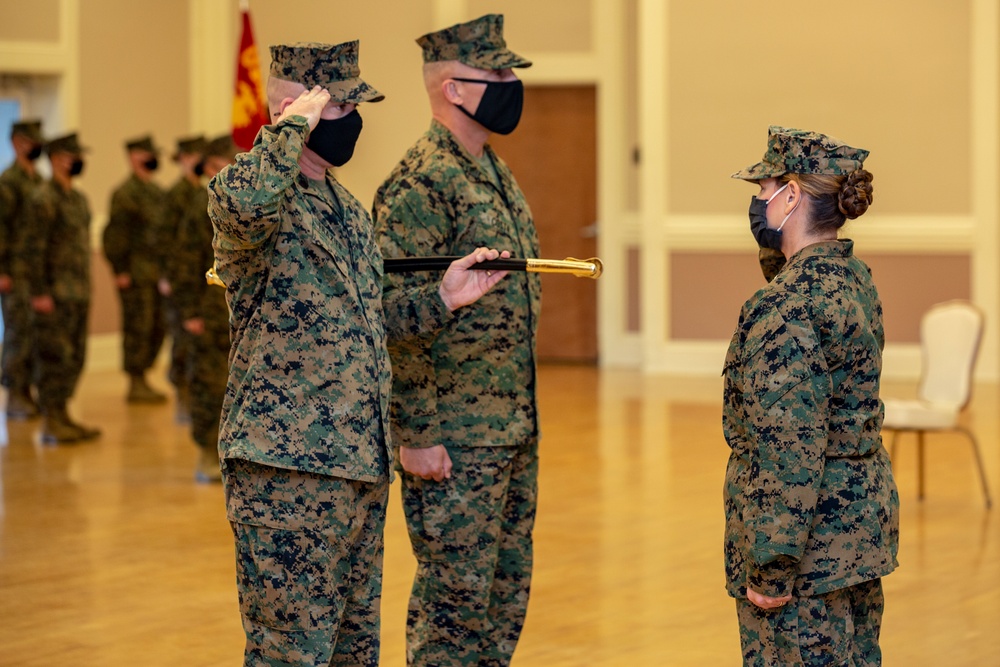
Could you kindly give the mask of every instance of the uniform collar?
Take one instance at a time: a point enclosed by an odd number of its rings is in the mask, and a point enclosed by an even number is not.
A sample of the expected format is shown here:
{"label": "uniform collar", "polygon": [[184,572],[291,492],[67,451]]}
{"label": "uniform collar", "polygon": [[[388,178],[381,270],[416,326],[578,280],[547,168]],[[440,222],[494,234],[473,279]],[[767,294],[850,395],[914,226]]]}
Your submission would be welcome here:
{"label": "uniform collar", "polygon": [[853,248],[854,242],[850,239],[836,239],[838,240],[823,241],[807,246],[791,257],[788,262],[790,264],[800,262],[812,257],[827,257],[846,258],[853,255]]}
{"label": "uniform collar", "polygon": [[[484,172],[477,159],[463,147],[450,130],[438,120],[432,119],[429,134],[437,144],[455,156],[459,161],[468,178],[473,181],[492,184],[492,179]],[[495,154],[487,143],[484,147],[484,156],[488,156],[496,164]]]}

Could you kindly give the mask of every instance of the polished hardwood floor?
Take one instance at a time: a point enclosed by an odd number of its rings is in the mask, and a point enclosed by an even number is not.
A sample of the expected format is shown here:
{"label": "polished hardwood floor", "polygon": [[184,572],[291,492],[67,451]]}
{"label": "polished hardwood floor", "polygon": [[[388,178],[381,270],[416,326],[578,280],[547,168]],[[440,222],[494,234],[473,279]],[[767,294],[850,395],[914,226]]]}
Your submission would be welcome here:
{"label": "polished hardwood floor", "polygon": [[[173,406],[135,407],[124,403],[125,380],[116,372],[86,374],[72,410],[87,422],[103,426],[104,436],[89,444],[53,447],[36,444],[37,422],[8,422],[0,450],[0,666],[27,667],[61,664],[88,667],[228,666],[241,664],[242,636],[236,600],[231,534],[225,519],[221,487],[194,483],[195,449],[185,429],[173,423]],[[720,381],[659,377],[573,366],[542,367],[540,381],[543,422],[541,495],[536,534],[536,568],[528,621],[514,661],[516,667],[739,665],[739,648],[734,606],[723,590],[721,485],[727,454],[720,427]],[[928,443],[927,500],[916,500],[915,446],[903,440],[895,466],[902,500],[901,568],[885,580],[887,607],[882,640],[886,666],[1000,666],[1000,508],[985,510],[968,446],[957,436],[939,436]],[[404,665],[403,628],[408,587],[414,568],[394,484],[387,526],[383,610],[383,665]],[[995,385],[978,386],[968,418],[979,436],[993,491],[1000,498],[1000,393]],[[912,387],[886,386],[884,394],[912,395]]]}

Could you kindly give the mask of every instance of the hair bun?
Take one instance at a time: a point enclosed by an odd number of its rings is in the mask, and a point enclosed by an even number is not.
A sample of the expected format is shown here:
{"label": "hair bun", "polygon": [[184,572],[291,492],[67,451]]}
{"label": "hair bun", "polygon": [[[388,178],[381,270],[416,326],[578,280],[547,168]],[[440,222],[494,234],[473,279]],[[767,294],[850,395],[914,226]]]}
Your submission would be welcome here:
{"label": "hair bun", "polygon": [[854,219],[865,213],[873,201],[872,174],[864,169],[858,169],[848,175],[840,189],[838,202],[839,210],[849,219]]}

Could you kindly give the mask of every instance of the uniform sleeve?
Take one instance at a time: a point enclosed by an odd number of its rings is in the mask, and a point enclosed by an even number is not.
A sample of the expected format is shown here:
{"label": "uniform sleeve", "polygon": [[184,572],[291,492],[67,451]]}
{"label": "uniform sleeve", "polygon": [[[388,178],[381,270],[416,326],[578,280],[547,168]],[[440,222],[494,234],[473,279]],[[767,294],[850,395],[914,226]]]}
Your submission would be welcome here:
{"label": "uniform sleeve", "polygon": [[[441,443],[438,425],[437,386],[433,348],[435,334],[450,317],[438,291],[441,273],[436,272],[412,272],[408,273],[385,274],[383,286],[383,304],[393,363],[394,439],[402,446],[418,448],[431,447]],[[377,198],[373,212],[376,234],[383,258],[448,254],[450,222],[431,206],[427,192],[414,189],[409,191],[390,206],[381,205]]]}
{"label": "uniform sleeve", "polygon": [[53,262],[50,256],[53,246],[52,237],[57,215],[54,202],[38,193],[26,203],[25,251],[30,293],[34,296],[52,295],[52,278],[51,269]]}
{"label": "uniform sleeve", "polygon": [[232,165],[226,167],[210,181],[208,210],[216,230],[215,241],[216,250],[229,251],[250,250],[260,247],[280,225],[280,207],[284,191],[294,182],[300,172],[298,161],[308,134],[308,124],[303,116],[292,116],[277,125],[264,126],[250,152],[239,154]]}
{"label": "uniform sleeve", "polygon": [[102,238],[103,251],[115,274],[131,274],[131,252],[130,233],[134,220],[139,216],[137,203],[125,190],[119,190],[113,194],[110,206],[108,223],[103,231]]}
{"label": "uniform sleeve", "polygon": [[9,275],[11,271],[10,262],[10,239],[12,238],[13,226],[12,216],[15,207],[14,194],[8,183],[0,180],[0,275]]}
{"label": "uniform sleeve", "polygon": [[746,580],[749,587],[764,595],[778,597],[791,594],[798,567],[809,538],[825,464],[829,415],[829,375],[816,338],[811,328],[792,321],[775,308],[761,315],[749,332],[745,346],[747,375],[744,399],[750,424],[748,435],[752,443],[750,475],[744,520],[751,547]]}

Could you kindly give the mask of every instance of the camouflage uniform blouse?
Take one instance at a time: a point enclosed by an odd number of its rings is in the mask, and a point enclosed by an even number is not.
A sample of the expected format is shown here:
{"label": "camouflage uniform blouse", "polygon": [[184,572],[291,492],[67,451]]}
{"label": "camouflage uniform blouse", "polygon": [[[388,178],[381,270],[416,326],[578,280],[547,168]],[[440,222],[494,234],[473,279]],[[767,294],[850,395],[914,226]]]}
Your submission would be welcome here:
{"label": "camouflage uniform blouse", "polygon": [[49,180],[37,189],[33,195],[30,207],[30,221],[26,243],[28,250],[28,268],[30,272],[30,288],[32,296],[50,295],[58,302],[90,302],[90,227],[91,215],[85,197],[75,189],[67,191],[54,181]]}
{"label": "camouflage uniform blouse", "polygon": [[744,306],[726,358],[723,427],[731,451],[725,483],[727,589],[731,596],[745,597],[747,585],[766,596],[815,595],[881,577],[895,569],[898,546],[898,496],[880,433],[884,410],[879,394],[883,333],[881,304],[868,267],[852,255],[853,241],[845,240],[813,244],[794,255],[770,284],[756,293]]}
{"label": "camouflage uniform blouse", "polygon": [[26,228],[29,223],[28,206],[33,192],[43,182],[39,174],[29,175],[16,161],[0,175],[0,274],[12,275],[16,285],[26,278],[26,259],[25,242],[28,232]]}
{"label": "camouflage uniform blouse", "polygon": [[164,251],[158,242],[164,213],[164,193],[155,183],[143,181],[133,174],[112,195],[108,224],[103,233],[103,243],[104,251],[116,274],[129,274],[134,285],[153,285],[161,278],[161,255]]}
{"label": "camouflage uniform blouse", "polygon": [[192,194],[188,206],[188,211],[180,218],[171,255],[169,279],[174,289],[172,296],[182,322],[190,319],[199,318],[203,320],[207,332],[228,338],[229,316],[225,290],[217,286],[208,284],[205,278],[205,271],[213,265],[214,259],[213,246],[213,226],[207,212],[209,200],[207,189],[198,187]]}
{"label": "camouflage uniform blouse", "polygon": [[[540,310],[541,280],[537,274],[512,272],[480,300],[457,311],[455,320],[434,336],[414,337],[392,342],[394,436],[397,443],[408,447],[453,446],[519,446],[538,434],[535,383],[535,337]],[[485,153],[495,166],[500,188],[444,126],[435,121],[429,131],[410,149],[376,194],[373,211],[377,236],[384,257],[435,255],[464,255],[482,246],[510,251],[514,257],[538,257],[538,240],[528,204],[506,164],[486,145]],[[440,277],[433,273],[386,274],[386,296],[419,288]]]}
{"label": "camouflage uniform blouse", "polygon": [[392,459],[388,451],[388,402],[392,380],[385,333],[439,328],[449,316],[434,284],[415,296],[416,303],[400,300],[383,302],[381,260],[366,210],[328,173],[325,184],[312,182],[300,173],[298,160],[309,132],[305,117],[293,116],[280,124],[263,127],[250,152],[241,154],[209,183],[209,211],[215,228],[214,247],[218,273],[227,285],[231,333],[230,378],[223,406],[219,443],[225,459],[238,458],[273,466],[368,481],[385,476],[384,461]]}

